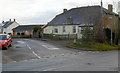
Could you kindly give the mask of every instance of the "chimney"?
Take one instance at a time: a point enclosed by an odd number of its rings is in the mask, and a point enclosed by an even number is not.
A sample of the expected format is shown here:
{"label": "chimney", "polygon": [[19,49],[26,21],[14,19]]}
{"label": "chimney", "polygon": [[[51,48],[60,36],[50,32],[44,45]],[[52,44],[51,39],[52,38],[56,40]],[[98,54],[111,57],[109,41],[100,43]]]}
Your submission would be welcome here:
{"label": "chimney", "polygon": [[114,5],[110,4],[108,6],[108,11],[111,12],[113,11],[113,6]]}
{"label": "chimney", "polygon": [[63,9],[63,13],[67,12],[67,9]]}
{"label": "chimney", "polygon": [[11,19],[8,20],[11,21]]}
{"label": "chimney", "polygon": [[14,23],[16,20],[17,19],[14,19]]}
{"label": "chimney", "polygon": [[1,22],[4,24],[4,21]]}

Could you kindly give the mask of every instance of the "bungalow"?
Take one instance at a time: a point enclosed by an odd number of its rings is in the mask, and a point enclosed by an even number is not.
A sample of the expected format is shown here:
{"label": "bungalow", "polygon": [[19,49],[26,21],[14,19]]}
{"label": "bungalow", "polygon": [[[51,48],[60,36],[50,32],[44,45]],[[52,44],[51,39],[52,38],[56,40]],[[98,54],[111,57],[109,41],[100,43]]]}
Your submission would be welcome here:
{"label": "bungalow", "polygon": [[2,30],[1,28],[2,33],[6,34],[10,34],[13,35],[12,29],[17,27],[18,26],[20,25],[16,22],[15,18],[12,22],[11,20],[10,18],[10,20],[5,22],[3,20],[2,25]]}
{"label": "bungalow", "polygon": [[[63,13],[60,14],[56,16],[53,20],[48,23],[46,28],[44,28],[44,34],[62,35],[69,35],[70,38],[82,38],[82,36],[81,32],[84,31],[84,28],[89,27],[94,30],[94,33],[97,33],[96,28],[97,30],[96,25],[102,25],[103,28],[111,28],[110,25],[111,27],[111,23],[112,24],[112,28],[114,32],[119,30],[118,29],[120,29],[120,28],[118,28],[118,14],[117,14],[113,12],[112,11],[112,5],[108,5],[108,9],[106,9],[100,6],[90,6],[82,7],[74,8],[69,10],[65,9],[63,9]],[[113,19],[110,19],[111,18]]]}
{"label": "bungalow", "polygon": [[38,26],[42,27],[44,25],[21,25],[13,29],[13,36],[16,37],[40,37],[40,33],[38,32],[35,33],[34,30],[35,27],[40,27]]}

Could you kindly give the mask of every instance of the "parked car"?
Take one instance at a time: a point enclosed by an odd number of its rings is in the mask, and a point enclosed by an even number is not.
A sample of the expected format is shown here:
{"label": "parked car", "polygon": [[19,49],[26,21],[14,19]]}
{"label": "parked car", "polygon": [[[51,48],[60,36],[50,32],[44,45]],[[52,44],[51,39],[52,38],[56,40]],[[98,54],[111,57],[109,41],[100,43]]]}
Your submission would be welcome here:
{"label": "parked car", "polygon": [[0,34],[0,48],[5,49],[5,50],[9,48],[11,45],[12,47],[12,37],[11,39],[10,35],[4,34]]}

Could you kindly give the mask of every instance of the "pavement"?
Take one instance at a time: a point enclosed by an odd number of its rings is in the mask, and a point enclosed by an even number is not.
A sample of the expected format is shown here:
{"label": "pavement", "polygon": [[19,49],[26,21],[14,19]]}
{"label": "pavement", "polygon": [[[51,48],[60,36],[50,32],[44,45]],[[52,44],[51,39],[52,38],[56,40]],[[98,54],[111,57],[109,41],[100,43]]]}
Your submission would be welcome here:
{"label": "pavement", "polygon": [[73,49],[69,48],[59,45],[59,43],[55,44],[55,42],[53,43],[49,41],[38,40],[34,39],[14,39],[13,42],[13,46],[11,47],[7,50],[2,51],[2,71],[118,71],[118,51],[106,51],[102,52],[96,51],[97,52],[90,51],[86,51]]}

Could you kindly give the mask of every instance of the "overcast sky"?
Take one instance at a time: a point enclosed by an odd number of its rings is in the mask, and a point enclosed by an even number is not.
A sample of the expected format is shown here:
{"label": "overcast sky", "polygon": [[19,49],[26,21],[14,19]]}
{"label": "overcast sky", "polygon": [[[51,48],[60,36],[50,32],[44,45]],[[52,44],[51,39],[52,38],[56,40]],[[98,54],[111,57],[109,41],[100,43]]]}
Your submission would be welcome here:
{"label": "overcast sky", "polygon": [[[14,20],[13,19],[15,18],[16,19],[18,23],[23,24],[30,24],[34,23],[45,24],[48,22],[49,22],[57,15],[63,12],[64,7],[65,8],[69,9],[83,6],[87,6],[100,5],[100,1],[102,0],[0,0],[0,21],[2,22],[3,20],[6,21],[10,19]],[[103,0],[103,5],[106,9],[108,4],[113,4],[115,2],[114,6],[115,4],[116,6],[116,2],[119,0]]]}

